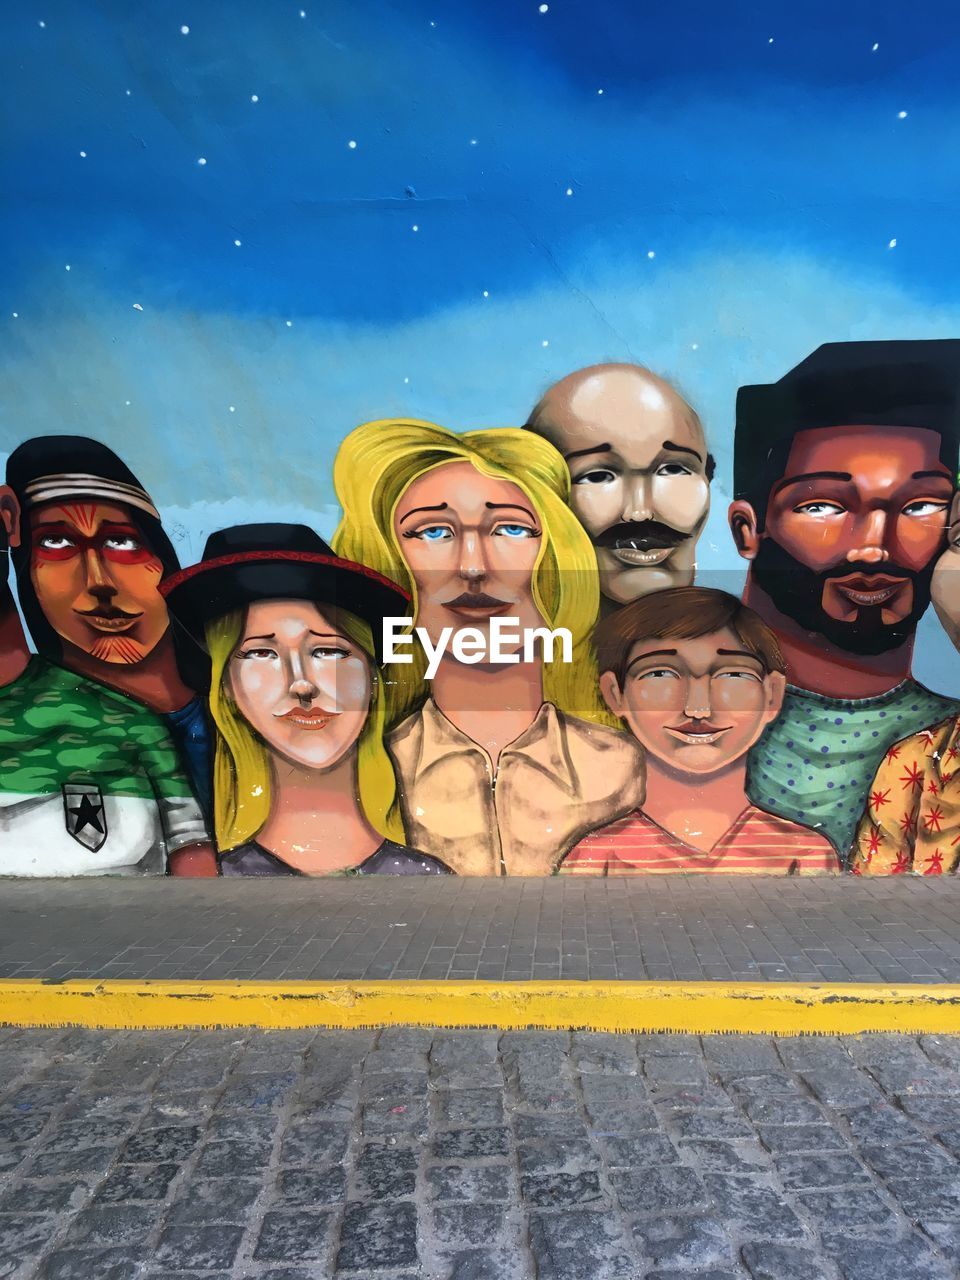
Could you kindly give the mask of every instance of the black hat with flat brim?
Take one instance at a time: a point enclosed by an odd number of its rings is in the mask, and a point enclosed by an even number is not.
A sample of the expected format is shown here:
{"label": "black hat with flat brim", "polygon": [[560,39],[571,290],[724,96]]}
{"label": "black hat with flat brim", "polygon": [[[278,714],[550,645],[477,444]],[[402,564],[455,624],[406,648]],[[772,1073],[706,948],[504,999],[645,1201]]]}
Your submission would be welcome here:
{"label": "black hat with flat brim", "polygon": [[159,586],[172,617],[205,649],[205,627],[228,613],[265,600],[295,599],[346,610],[371,625],[377,663],[382,663],[382,619],[409,615],[410,596],[403,589],[371,568],[337,556],[331,547],[310,528],[299,524],[267,523],[240,525],[214,532],[208,538],[201,561],[164,579]]}

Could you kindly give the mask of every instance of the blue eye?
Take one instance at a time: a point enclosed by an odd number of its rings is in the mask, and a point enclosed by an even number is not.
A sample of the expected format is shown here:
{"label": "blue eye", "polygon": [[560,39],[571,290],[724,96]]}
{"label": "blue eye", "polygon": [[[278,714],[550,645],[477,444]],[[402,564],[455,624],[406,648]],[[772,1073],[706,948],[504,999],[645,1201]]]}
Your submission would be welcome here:
{"label": "blue eye", "polygon": [[499,526],[494,533],[513,539],[538,536],[535,531],[526,526],[515,524],[505,524]]}
{"label": "blue eye", "polygon": [[417,531],[416,536],[426,541],[438,541],[445,540],[451,536],[449,529],[443,526],[430,526]]}

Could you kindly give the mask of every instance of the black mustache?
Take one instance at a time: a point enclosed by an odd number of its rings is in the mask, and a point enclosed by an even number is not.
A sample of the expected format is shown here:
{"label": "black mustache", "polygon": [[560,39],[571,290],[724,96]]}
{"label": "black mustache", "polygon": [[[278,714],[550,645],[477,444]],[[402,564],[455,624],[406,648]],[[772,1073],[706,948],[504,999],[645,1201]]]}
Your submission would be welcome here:
{"label": "black mustache", "polygon": [[682,533],[663,523],[655,520],[618,523],[599,534],[594,540],[597,547],[608,549],[628,548],[643,551],[675,547],[686,541],[689,535]]}
{"label": "black mustache", "polygon": [[857,575],[867,578],[878,576],[889,578],[901,578],[915,584],[919,583],[927,575],[889,561],[881,564],[849,562],[837,565],[816,575],[822,583],[832,579]]}
{"label": "black mustache", "polygon": [[466,592],[450,600],[443,602],[446,607],[461,608],[491,608],[504,606],[507,602],[487,594],[482,592]]}

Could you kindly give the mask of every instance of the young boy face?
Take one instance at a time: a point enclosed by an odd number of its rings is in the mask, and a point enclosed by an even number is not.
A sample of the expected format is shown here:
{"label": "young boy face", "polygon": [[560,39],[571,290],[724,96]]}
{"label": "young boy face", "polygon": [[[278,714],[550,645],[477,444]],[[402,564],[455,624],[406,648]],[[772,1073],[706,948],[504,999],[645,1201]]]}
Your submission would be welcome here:
{"label": "young boy face", "polygon": [[781,710],[785,689],[785,677],[767,670],[730,627],[694,639],[636,640],[630,649],[622,688],[612,671],[601,675],[601,690],[608,707],[624,720],[651,758],[676,772],[710,776],[740,761]]}

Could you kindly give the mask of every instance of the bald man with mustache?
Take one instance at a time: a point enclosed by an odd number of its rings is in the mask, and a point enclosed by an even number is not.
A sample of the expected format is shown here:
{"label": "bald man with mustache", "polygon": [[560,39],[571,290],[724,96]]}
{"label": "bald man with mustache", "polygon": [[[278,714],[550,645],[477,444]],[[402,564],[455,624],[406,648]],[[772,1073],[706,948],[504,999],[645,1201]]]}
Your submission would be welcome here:
{"label": "bald man with mustache", "polygon": [[708,518],[713,464],[698,414],[668,382],[640,365],[611,363],[591,366],[571,373],[550,387],[533,410],[525,426],[548,440],[564,455],[572,476],[571,506],[592,540],[597,553],[603,609],[607,613],[643,595],[669,587],[688,586],[694,581],[696,544]]}

